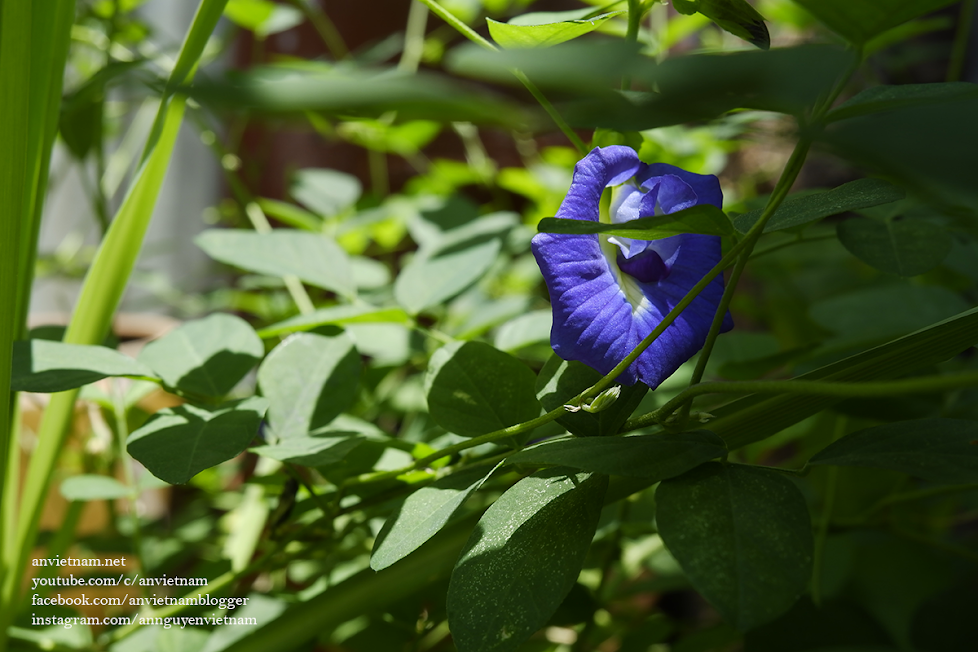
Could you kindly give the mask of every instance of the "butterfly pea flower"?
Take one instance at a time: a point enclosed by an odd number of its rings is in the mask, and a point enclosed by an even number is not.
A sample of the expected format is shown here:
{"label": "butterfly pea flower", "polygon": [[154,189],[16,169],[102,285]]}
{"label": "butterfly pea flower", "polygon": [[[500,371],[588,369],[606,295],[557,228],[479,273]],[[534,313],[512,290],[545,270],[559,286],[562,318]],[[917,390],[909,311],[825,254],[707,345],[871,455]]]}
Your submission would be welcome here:
{"label": "butterfly pea flower", "polygon": [[[598,234],[582,235],[539,233],[532,239],[532,249],[548,288],[553,308],[552,348],[563,359],[580,361],[605,375],[622,361],[721,259],[721,242],[717,236],[683,234],[650,241]],[[633,149],[623,145],[592,149],[575,167],[571,186],[555,217],[600,222],[602,193],[606,187],[613,187],[609,215],[611,223],[625,223],[642,217],[669,214],[703,203],[721,207],[722,193],[716,176],[695,174],[665,163],[644,164]],[[723,292],[722,275],[714,279],[662,334],[617,379],[628,386],[639,380],[654,389],[703,346]],[[733,324],[728,313],[724,319],[723,330],[729,330]]]}

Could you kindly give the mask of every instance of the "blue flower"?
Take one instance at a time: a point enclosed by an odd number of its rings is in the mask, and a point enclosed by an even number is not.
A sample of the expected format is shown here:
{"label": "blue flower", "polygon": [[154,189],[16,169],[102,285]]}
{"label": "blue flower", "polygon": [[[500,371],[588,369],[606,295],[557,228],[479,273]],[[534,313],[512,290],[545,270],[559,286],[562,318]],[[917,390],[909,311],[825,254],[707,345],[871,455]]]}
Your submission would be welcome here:
{"label": "blue flower", "polygon": [[[721,240],[715,236],[685,234],[652,241],[594,235],[540,234],[532,239],[532,249],[548,287],[553,307],[552,348],[561,358],[583,362],[606,375],[640,343],[721,258]],[[576,165],[571,186],[556,215],[560,218],[599,221],[601,195],[606,186],[614,186],[610,210],[610,220],[617,224],[647,216],[669,214],[705,202],[721,208],[722,194],[717,177],[691,173],[664,163],[645,165],[630,147],[614,146],[594,149]],[[654,389],[703,346],[723,292],[722,276],[718,276],[617,380],[629,386],[640,380]],[[729,314],[724,319],[724,331],[733,327]]]}

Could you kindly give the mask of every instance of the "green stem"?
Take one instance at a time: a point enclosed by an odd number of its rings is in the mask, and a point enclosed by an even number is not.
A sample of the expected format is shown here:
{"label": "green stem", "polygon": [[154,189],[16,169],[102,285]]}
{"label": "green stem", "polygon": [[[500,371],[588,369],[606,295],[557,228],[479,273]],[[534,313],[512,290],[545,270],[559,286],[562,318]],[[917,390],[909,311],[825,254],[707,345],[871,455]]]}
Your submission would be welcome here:
{"label": "green stem", "polygon": [[808,380],[712,382],[698,384],[687,388],[656,411],[629,421],[626,425],[629,429],[633,429],[664,422],[670,414],[691,398],[707,394],[802,394],[846,397],[879,397],[922,392],[935,392],[965,387],[978,386],[978,372],[951,375],[931,376],[900,380],[856,383]]}
{"label": "green stem", "polygon": [[[832,518],[837,487],[839,467],[835,466],[830,466],[827,473],[824,504],[814,542],[814,552],[811,588],[812,599],[816,606],[820,606],[822,596],[821,579],[824,562],[824,550],[827,539],[828,531]],[[844,415],[838,415],[836,421],[832,441],[836,441],[844,435],[849,420]]]}
{"label": "green stem", "polygon": [[312,24],[334,59],[343,59],[349,55],[349,51],[338,29],[328,16],[320,7],[318,3],[307,0],[290,0],[290,2],[301,10],[308,21]]}
{"label": "green stem", "polygon": [[575,147],[582,156],[589,151],[583,141],[564,120],[549,101],[529,78],[521,70],[513,69],[511,72],[526,88],[548,114],[554,122]]}
{"label": "green stem", "polygon": [[482,47],[491,51],[498,51],[498,48],[492,43],[480,35],[471,28],[434,0],[417,0],[427,7],[436,15],[467,38]]}
{"label": "green stem", "polygon": [[946,75],[946,82],[953,82],[960,81],[968,49],[969,35],[973,25],[976,5],[976,0],[964,0],[961,5],[950,58]]}
{"label": "green stem", "polygon": [[132,552],[140,568],[145,568],[142,559],[142,543],[138,507],[138,490],[130,459],[126,448],[126,444],[129,434],[125,393],[122,382],[117,379],[112,383],[113,414],[115,423],[117,455],[118,464],[121,466],[126,485],[132,492],[129,501],[129,516],[132,529]]}
{"label": "green stem", "polygon": [[838,238],[834,231],[832,233],[805,238],[806,237],[800,237],[780,243],[772,245],[756,251],[752,254],[751,259],[755,260],[760,257],[788,247],[822,241],[829,240],[834,240]]}
{"label": "green stem", "polygon": [[418,0],[411,1],[405,33],[405,39],[401,57],[398,63],[398,70],[405,72],[415,73],[419,66],[423,54],[425,34],[427,25],[428,7]]}
{"label": "green stem", "polygon": [[[642,0],[628,0],[628,23],[625,40],[628,42],[636,43],[642,16]],[[621,85],[622,91],[627,91],[631,89],[631,78],[627,75],[623,75]]]}
{"label": "green stem", "polygon": [[[512,73],[526,88],[548,114],[558,127],[583,156],[589,150],[580,138],[563,119],[534,83],[521,71],[517,69],[511,69]],[[432,12],[473,42],[488,50],[495,52],[499,50],[495,45],[477,33],[434,0],[417,0],[428,7]]]}
{"label": "green stem", "polygon": [[[704,345],[701,350],[689,384],[696,385],[701,381],[717,338],[730,305],[741,275],[751,255],[749,251],[744,250],[739,257],[725,288],[712,322]],[[692,403],[691,401],[683,404],[679,417],[684,429]]]}

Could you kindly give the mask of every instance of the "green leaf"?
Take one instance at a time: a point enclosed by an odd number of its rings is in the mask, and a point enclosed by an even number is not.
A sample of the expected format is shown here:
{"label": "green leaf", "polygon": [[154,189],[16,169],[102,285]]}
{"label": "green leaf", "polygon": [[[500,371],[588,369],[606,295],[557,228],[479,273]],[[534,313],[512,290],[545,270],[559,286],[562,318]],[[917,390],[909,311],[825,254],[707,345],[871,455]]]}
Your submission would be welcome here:
{"label": "green leaf", "polygon": [[971,92],[941,94],[928,103],[907,103],[888,110],[834,122],[818,136],[837,153],[869,169],[876,170],[925,196],[933,207],[972,215],[978,196],[978,186],[974,182],[973,170],[978,169],[978,149],[973,144],[978,141],[978,122],[972,118],[978,113],[978,86],[972,85],[976,90]]}
{"label": "green leaf", "polygon": [[193,394],[208,396],[224,396],[255,366],[264,354],[262,342],[250,325],[239,317],[226,314],[214,314],[202,319],[186,322],[163,337],[147,344],[139,354],[139,361],[155,371],[168,386]]}
{"label": "green leaf", "polygon": [[919,286],[900,283],[890,285],[859,290],[830,298],[813,304],[810,309],[811,318],[821,326],[838,334],[840,340],[850,346],[878,342],[886,338],[905,334],[950,317],[967,309],[968,303],[956,293],[942,286]]}
{"label": "green leaf", "polygon": [[70,501],[114,500],[120,498],[132,496],[134,492],[116,479],[108,476],[83,474],[67,478],[60,484],[60,491],[63,497]]}
{"label": "green leaf", "polygon": [[332,217],[354,205],[363,192],[360,181],[352,175],[335,170],[310,168],[297,171],[290,191],[294,198],[322,217]]}
{"label": "green leaf", "polygon": [[312,333],[298,333],[289,337],[276,347],[263,361],[258,370],[258,385],[269,402],[268,424],[274,436],[281,440],[304,436],[330,422],[353,402],[357,392],[362,364],[352,341],[345,333],[331,337]]}
{"label": "green leaf", "polygon": [[873,267],[881,271],[906,277],[916,276],[937,267],[946,258],[952,247],[952,240],[949,233],[933,223],[917,220],[887,220],[883,221],[864,218],[853,218],[837,224],[837,234],[840,241],[852,254]]}
{"label": "green leaf", "polygon": [[310,284],[348,296],[354,293],[354,283],[348,257],[343,249],[327,236],[288,229],[277,229],[267,233],[258,233],[250,230],[210,229],[197,236],[194,241],[211,257],[221,262],[247,270],[278,277],[293,275]]}
{"label": "green leaf", "polygon": [[708,463],[680,477],[663,481],[656,492],[657,524],[664,543],[679,562],[692,584],[721,614],[727,621],[743,632],[770,621],[789,609],[805,590],[811,576],[814,547],[809,512],[803,496],[790,480],[775,472],[754,467]]}
{"label": "green leaf", "polygon": [[809,465],[853,466],[888,469],[905,473],[938,484],[955,484],[978,483],[978,422],[953,419],[924,419],[899,422],[866,429],[847,435],[828,446],[809,460]]}
{"label": "green leaf", "polygon": [[[565,361],[554,354],[543,367],[536,381],[537,396],[545,410],[549,411],[566,404],[583,391],[592,386],[601,379],[602,375],[589,367],[577,361]],[[620,395],[615,403],[610,407],[597,413],[592,413],[582,410],[575,412],[566,412],[556,421],[573,434],[585,437],[607,436],[616,434],[648,392],[648,386],[640,382],[630,386],[622,386]]]}
{"label": "green leaf", "polygon": [[847,0],[794,0],[800,5],[834,31],[856,44],[862,44],[874,37],[898,25],[929,13],[953,3],[956,0],[874,0],[870,2],[854,2]]}
{"label": "green leaf", "polygon": [[649,240],[663,238],[679,234],[692,233],[723,236],[734,234],[733,226],[723,211],[710,204],[701,204],[673,213],[659,216],[645,217],[618,224],[611,224],[586,220],[555,218],[543,218],[538,225],[538,232],[581,235],[598,233],[623,237]]}
{"label": "green leaf", "polygon": [[[780,205],[765,227],[764,233],[800,226],[830,216],[849,211],[890,203],[904,198],[906,193],[900,188],[880,179],[868,178],[846,183],[833,189],[788,199]],[[733,217],[734,226],[740,233],[747,233],[760,217],[764,209],[759,209]]]}
{"label": "green leaf", "polygon": [[466,469],[440,479],[408,496],[400,507],[388,518],[375,541],[370,561],[371,568],[376,571],[384,569],[410,554],[445,526],[470,495],[479,489],[497,467],[480,466]]}
{"label": "green leaf", "polygon": [[294,204],[267,198],[257,198],[257,202],[262,211],[271,217],[292,227],[318,233],[323,231],[323,220],[316,215]]}
{"label": "green leaf", "polygon": [[608,19],[626,12],[620,11],[611,12],[588,18],[575,18],[569,17],[554,19],[557,14],[592,14],[594,9],[587,8],[568,12],[525,14],[505,23],[500,22],[487,18],[489,32],[492,38],[503,48],[544,48],[568,41],[593,31]]}
{"label": "green leaf", "polygon": [[[487,52],[476,46],[463,46],[450,53],[446,65],[457,73],[513,85],[512,68],[520,69],[542,89],[556,89],[569,99],[557,107],[572,126],[609,128],[623,131],[639,131],[656,127],[714,118],[736,108],[745,108],[802,114],[823,94],[828,91],[852,61],[853,55],[834,46],[810,45],[766,51],[750,51],[670,57],[660,64],[640,54],[632,44],[572,42],[541,50],[511,50]],[[658,88],[658,92],[622,92],[614,88],[624,74],[646,86]]]}
{"label": "green leaf", "polygon": [[153,371],[136,360],[117,351],[101,346],[69,344],[46,340],[33,339],[13,343],[11,390],[47,393],[59,392],[79,387],[112,376],[154,377]]}
{"label": "green leaf", "polygon": [[390,111],[397,111],[398,120],[418,119],[442,122],[460,121],[525,129],[528,112],[512,101],[441,75],[430,73],[409,74],[392,68],[361,68],[350,65],[338,66],[314,62],[291,63],[254,68],[242,73],[230,74],[222,80],[200,81],[185,90],[194,98],[216,108],[259,111],[269,113],[294,113],[313,111],[334,115],[379,117]]}
{"label": "green leaf", "polygon": [[709,18],[724,30],[749,42],[763,50],[767,50],[770,46],[770,37],[763,17],[745,0],[673,0],[673,5],[680,14],[690,15],[697,12]]}
{"label": "green leaf", "polygon": [[[807,380],[831,380],[841,382],[853,382],[900,377],[946,360],[978,342],[978,307],[908,335],[798,377]],[[709,422],[710,430],[724,438],[730,451],[761,440],[836,403],[840,399],[816,396],[787,396],[765,397],[756,395],[739,399],[712,411],[717,418]]]}
{"label": "green leaf", "polygon": [[296,316],[272,325],[258,331],[258,335],[264,339],[299,331],[308,331],[324,325],[340,325],[356,323],[390,323],[403,324],[407,323],[409,318],[403,309],[397,307],[381,308],[368,305],[347,306],[343,305],[319,309],[309,314]]}
{"label": "green leaf", "polygon": [[495,501],[485,513],[465,546],[452,574],[447,600],[448,617],[453,639],[460,652],[508,652],[517,650],[530,635],[545,625],[575,583],[594,534],[608,482],[606,475],[572,474],[567,470],[553,469],[524,478]]}
{"label": "green leaf", "polygon": [[537,310],[522,314],[503,324],[497,332],[495,339],[495,347],[503,351],[513,352],[531,345],[541,343],[549,343],[552,326],[552,310]]}
{"label": "green leaf", "polygon": [[468,224],[446,231],[430,243],[426,243],[401,271],[394,284],[395,299],[411,313],[416,314],[426,309],[443,303],[461,292],[474,283],[486,273],[495,261],[502,248],[502,236],[517,223],[517,217],[511,213],[499,213],[481,217]]}
{"label": "green leaf", "polygon": [[978,85],[967,82],[948,82],[939,83],[873,86],[860,92],[831,111],[827,117],[827,121],[835,121],[894,109],[931,103],[951,98],[973,96],[978,95]]}
{"label": "green leaf", "polygon": [[285,439],[276,444],[254,447],[249,450],[258,455],[283,462],[288,462],[310,467],[327,466],[341,461],[345,456],[362,442],[365,438],[354,433],[346,433],[328,432],[330,433],[314,436],[296,436]]}
{"label": "green leaf", "polygon": [[484,434],[536,418],[540,413],[540,405],[534,392],[535,376],[527,366],[515,358],[481,342],[454,342],[439,349],[431,358],[425,380],[425,392],[431,417],[442,427],[451,432],[468,437]]}
{"label": "green leaf", "polygon": [[600,437],[568,438],[548,441],[526,449],[506,459],[506,464],[554,465],[606,474],[646,478],[653,483],[682,474],[704,462],[726,456],[727,451],[722,439],[706,429],[682,433],[665,433],[619,437]]}
{"label": "green leaf", "polygon": [[233,458],[242,452],[255,437],[267,406],[267,401],[259,396],[241,401],[227,403],[215,408],[205,408],[188,404],[160,410],[144,425],[130,434],[127,443],[127,451],[157,477],[171,484],[184,484],[199,472]]}
{"label": "green leaf", "polygon": [[259,39],[264,39],[270,35],[290,29],[302,23],[304,19],[303,14],[298,8],[272,2],[268,0],[229,0],[223,13],[227,18],[244,29],[254,32]]}

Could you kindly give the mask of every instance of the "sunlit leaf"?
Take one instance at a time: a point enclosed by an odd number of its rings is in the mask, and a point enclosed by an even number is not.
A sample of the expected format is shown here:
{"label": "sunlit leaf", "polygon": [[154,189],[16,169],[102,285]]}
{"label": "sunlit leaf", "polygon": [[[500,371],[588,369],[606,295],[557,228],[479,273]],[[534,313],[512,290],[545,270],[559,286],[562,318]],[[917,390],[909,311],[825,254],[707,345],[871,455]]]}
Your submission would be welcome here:
{"label": "sunlit leaf", "polygon": [[310,432],[326,425],[350,405],[356,395],[362,366],[359,355],[348,335],[342,334],[331,337],[313,333],[295,333],[279,344],[264,360],[258,369],[258,383],[262,393],[269,401],[268,424],[274,436],[281,440],[306,436]]}
{"label": "sunlit leaf", "polygon": [[168,386],[194,394],[209,396],[224,396],[258,363],[265,352],[259,337],[247,322],[236,316],[224,314],[214,314],[202,319],[186,322],[161,338],[147,344],[139,354],[139,361],[153,369]]}
{"label": "sunlit leaf", "polygon": [[249,450],[256,454],[283,462],[313,467],[334,464],[342,460],[349,452],[363,441],[363,437],[354,433],[343,433],[331,432],[327,434],[312,436],[298,436],[286,438],[275,444],[254,447]]}
{"label": "sunlit leaf", "polygon": [[143,426],[131,433],[127,441],[127,449],[130,455],[145,466],[155,476],[171,484],[185,484],[199,472],[228,460],[241,453],[256,436],[268,402],[260,397],[253,397],[245,400],[208,408],[187,404],[159,411]]}
{"label": "sunlit leaf", "polygon": [[352,206],[361,197],[362,185],[357,178],[349,174],[335,170],[307,168],[296,172],[291,189],[293,197],[320,216],[330,217]]}
{"label": "sunlit leaf", "polygon": [[14,342],[13,351],[11,386],[12,391],[21,391],[51,393],[73,389],[112,376],[155,376],[151,369],[132,358],[107,347],[80,345],[37,339]]}
{"label": "sunlit leaf", "polygon": [[541,48],[551,46],[568,41],[593,31],[608,19],[625,12],[619,11],[606,13],[590,17],[584,17],[595,12],[589,8],[581,10],[521,15],[506,23],[500,22],[487,18],[490,36],[503,48]]}
{"label": "sunlit leaf", "polygon": [[402,270],[395,281],[394,294],[397,301],[413,314],[442,303],[456,295],[477,281],[492,265],[502,248],[502,236],[516,224],[516,215],[509,213],[500,213],[479,218],[463,226],[452,229],[436,236],[430,243],[426,243]]}
{"label": "sunlit leaf", "polygon": [[384,569],[410,554],[444,527],[471,494],[478,490],[496,468],[481,466],[462,470],[440,479],[412,493],[396,511],[387,519],[374,544],[370,562],[371,568],[378,571]]}
{"label": "sunlit leaf", "polygon": [[290,229],[277,229],[267,233],[261,233],[240,229],[210,229],[195,237],[195,243],[214,259],[243,269],[273,276],[284,276],[293,275],[306,282],[345,295],[351,294],[354,288],[350,264],[346,253],[331,239],[324,235],[298,231]]}
{"label": "sunlit leaf", "polygon": [[484,434],[536,418],[541,410],[534,391],[535,375],[525,364],[489,345],[478,342],[454,342],[441,348],[432,356],[425,379],[425,391],[431,416],[436,422],[447,430],[463,436],[474,436]]}
{"label": "sunlit leaf", "polygon": [[82,474],[69,477],[62,482],[60,488],[61,494],[68,500],[84,501],[101,500],[112,500],[133,495],[133,491],[118,480],[110,476]]}

